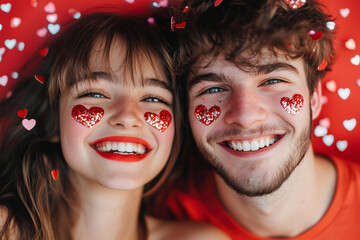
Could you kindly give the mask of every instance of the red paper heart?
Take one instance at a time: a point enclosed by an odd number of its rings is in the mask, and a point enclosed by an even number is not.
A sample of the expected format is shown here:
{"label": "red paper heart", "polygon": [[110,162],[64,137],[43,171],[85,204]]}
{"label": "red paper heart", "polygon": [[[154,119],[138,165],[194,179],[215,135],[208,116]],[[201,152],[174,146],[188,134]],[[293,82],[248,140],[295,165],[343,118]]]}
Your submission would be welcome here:
{"label": "red paper heart", "polygon": [[100,107],[92,107],[89,109],[88,109],[82,105],[77,105],[73,107],[72,111],[72,115],[75,120],[76,121],[85,126],[90,128],[100,121],[104,114],[104,110]]}
{"label": "red paper heart", "polygon": [[24,118],[26,117],[27,113],[27,109],[26,108],[22,110],[19,110],[17,113],[17,114],[19,117]]}
{"label": "red paper heart", "polygon": [[313,31],[315,30],[310,30],[308,33],[311,38],[316,41],[317,40],[318,40],[323,37],[323,32],[319,31],[320,32]]}
{"label": "red paper heart", "polygon": [[29,2],[32,7],[36,8],[38,5],[37,0],[30,0]]}
{"label": "red paper heart", "polygon": [[36,80],[38,80],[42,85],[44,82],[44,77],[40,75],[35,75]]}
{"label": "red paper heart", "polygon": [[185,28],[186,24],[186,21],[184,21],[184,22],[176,24],[175,23],[175,28]]}
{"label": "red paper heart", "polygon": [[47,55],[48,51],[48,47],[45,48],[40,50],[40,54],[43,58],[44,57]]}
{"label": "red paper heart", "polygon": [[319,71],[321,71],[325,69],[328,63],[326,62],[328,61],[323,60],[318,68]]}
{"label": "red paper heart", "polygon": [[52,170],[51,173],[52,176],[55,181],[58,179],[58,169],[54,170]]}
{"label": "red paper heart", "polygon": [[216,7],[220,4],[221,4],[223,0],[216,0],[214,3],[215,8]]}
{"label": "red paper heart", "polygon": [[152,126],[161,132],[163,132],[168,128],[170,124],[172,119],[171,115],[168,111],[164,110],[163,109],[160,113],[160,118],[157,114],[150,112],[146,112],[144,115],[146,121]]}
{"label": "red paper heart", "polygon": [[282,107],[289,113],[295,115],[299,112],[303,105],[304,100],[302,95],[298,94],[294,94],[292,99],[291,99],[287,97],[283,97],[280,102]]}
{"label": "red paper heart", "polygon": [[306,0],[284,0],[291,8],[296,9],[302,7],[306,2]]}
{"label": "red paper heart", "polygon": [[213,106],[208,110],[207,109],[204,105],[198,105],[195,110],[195,114],[196,118],[200,120],[203,124],[208,125],[215,121],[220,115],[221,113],[221,108],[215,105]]}

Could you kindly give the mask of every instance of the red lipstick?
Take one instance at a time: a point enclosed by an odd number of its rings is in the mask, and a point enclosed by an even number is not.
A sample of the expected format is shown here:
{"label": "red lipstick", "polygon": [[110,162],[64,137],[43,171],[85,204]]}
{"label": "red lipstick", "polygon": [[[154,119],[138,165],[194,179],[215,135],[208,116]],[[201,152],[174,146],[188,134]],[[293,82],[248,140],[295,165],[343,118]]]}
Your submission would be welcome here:
{"label": "red lipstick", "polygon": [[[112,137],[107,137],[99,139],[94,142],[90,143],[91,147],[101,156],[106,159],[114,161],[127,162],[137,162],[142,160],[146,158],[150,152],[151,150],[150,144],[148,143],[144,140],[140,138],[135,137],[119,136],[110,136]],[[95,146],[96,144],[104,142],[108,142],[106,141],[119,142],[132,143],[136,143],[144,145],[146,148],[146,153],[138,155],[133,154],[125,155],[126,154],[112,153],[99,151]]]}

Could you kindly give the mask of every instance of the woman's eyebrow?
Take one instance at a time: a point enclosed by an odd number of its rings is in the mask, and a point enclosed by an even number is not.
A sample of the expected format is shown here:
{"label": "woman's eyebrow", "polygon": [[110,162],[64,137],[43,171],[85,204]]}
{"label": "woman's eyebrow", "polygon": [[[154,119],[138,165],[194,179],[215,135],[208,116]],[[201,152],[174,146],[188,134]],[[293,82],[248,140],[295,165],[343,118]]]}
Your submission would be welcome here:
{"label": "woman's eyebrow", "polygon": [[144,85],[147,86],[155,86],[160,87],[167,90],[171,92],[171,88],[169,86],[167,82],[154,78],[146,78],[144,82]]}

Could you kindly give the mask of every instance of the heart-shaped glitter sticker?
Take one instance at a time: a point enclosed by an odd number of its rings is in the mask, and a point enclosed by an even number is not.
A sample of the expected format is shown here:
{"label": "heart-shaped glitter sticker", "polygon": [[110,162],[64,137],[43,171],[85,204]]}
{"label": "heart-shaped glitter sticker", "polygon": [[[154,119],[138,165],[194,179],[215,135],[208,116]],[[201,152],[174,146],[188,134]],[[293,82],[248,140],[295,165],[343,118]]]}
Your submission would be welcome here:
{"label": "heart-shaped glitter sticker", "polygon": [[306,0],[284,0],[292,9],[296,9],[302,7],[306,2]]}
{"label": "heart-shaped glitter sticker", "polygon": [[58,178],[58,174],[59,172],[57,168],[56,170],[52,170],[51,172],[52,178],[56,181]]}
{"label": "heart-shaped glitter sticker", "polygon": [[195,114],[196,118],[202,122],[203,124],[208,125],[215,121],[220,115],[221,113],[221,108],[215,105],[213,106],[208,110],[204,105],[198,105],[195,110]]}
{"label": "heart-shaped glitter sticker", "polygon": [[85,126],[91,128],[97,123],[100,121],[104,114],[104,110],[100,107],[92,107],[88,109],[82,105],[77,105],[73,107],[72,111],[72,115],[75,120],[76,121]]}
{"label": "heart-shaped glitter sticker", "polygon": [[291,99],[287,97],[283,97],[280,102],[282,107],[289,113],[295,115],[300,111],[303,105],[304,100],[302,95],[300,94],[294,94],[292,99]]}
{"label": "heart-shaped glitter sticker", "polygon": [[150,112],[146,112],[144,115],[146,123],[147,122],[156,129],[160,131],[160,132],[164,132],[169,126],[171,122],[172,118],[170,112],[166,111],[167,110],[163,110],[160,112],[160,116],[157,115],[157,114]]}

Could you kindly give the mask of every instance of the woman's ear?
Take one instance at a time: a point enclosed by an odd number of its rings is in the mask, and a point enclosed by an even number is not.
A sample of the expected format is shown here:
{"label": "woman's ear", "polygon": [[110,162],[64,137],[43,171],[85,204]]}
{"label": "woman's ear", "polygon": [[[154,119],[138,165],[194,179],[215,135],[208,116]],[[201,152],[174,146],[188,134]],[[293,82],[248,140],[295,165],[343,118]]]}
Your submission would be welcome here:
{"label": "woman's ear", "polygon": [[312,113],[312,120],[316,119],[320,114],[322,106],[322,88],[321,81],[319,81],[316,86],[311,97],[310,101]]}

